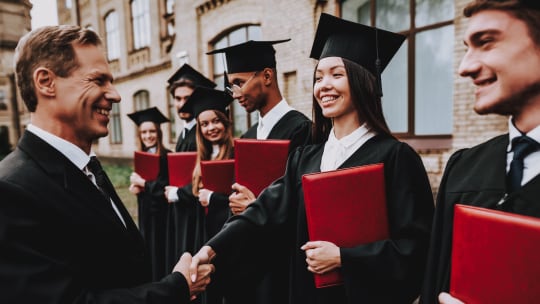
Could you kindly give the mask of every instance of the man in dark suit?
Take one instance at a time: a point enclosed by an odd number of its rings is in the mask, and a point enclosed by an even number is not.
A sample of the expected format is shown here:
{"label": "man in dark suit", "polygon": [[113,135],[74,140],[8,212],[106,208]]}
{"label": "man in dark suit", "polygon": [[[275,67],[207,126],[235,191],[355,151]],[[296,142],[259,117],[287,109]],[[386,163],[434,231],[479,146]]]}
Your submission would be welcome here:
{"label": "man in dark suit", "polygon": [[462,303],[447,293],[449,289],[450,263],[452,244],[453,212],[455,203],[471,205],[531,216],[540,217],[540,99],[540,24],[540,2],[530,0],[509,0],[501,1],[475,0],[464,9],[464,15],[470,18],[464,41],[468,49],[459,68],[460,76],[471,78],[476,88],[474,110],[480,114],[492,114],[509,115],[509,133],[498,136],[473,148],[457,151],[448,161],[438,194],[433,230],[425,280],[421,301],[425,303]]}
{"label": "man in dark suit", "polygon": [[[206,54],[225,53],[227,69],[226,90],[250,113],[256,110],[259,115],[258,122],[244,133],[241,138],[264,139],[275,139],[290,140],[289,152],[293,151],[298,147],[310,143],[312,122],[305,115],[289,106],[287,102],[281,93],[278,84],[274,44],[283,43],[291,39],[272,41],[250,41],[225,48],[212,51]],[[239,295],[230,295],[228,300],[231,304],[250,303],[264,304],[279,303],[286,303],[288,295],[288,283],[284,278],[288,277],[287,256],[273,256],[271,265],[268,265],[268,272],[256,288],[247,288]],[[232,187],[235,192],[230,197],[230,206],[235,214],[243,212],[255,199],[253,193],[243,185],[235,183]],[[267,243],[279,244],[280,240],[273,240]]]}
{"label": "man in dark suit", "polygon": [[191,258],[189,254],[184,254],[171,273],[158,282],[150,282],[150,265],[142,239],[134,223],[91,150],[92,142],[109,134],[107,127],[113,103],[120,102],[120,96],[112,84],[113,78],[110,72],[101,41],[95,32],[75,26],[62,25],[39,28],[24,36],[17,47],[15,57],[17,82],[22,97],[31,114],[31,122],[15,150],[0,163],[0,191],[2,198],[0,205],[0,303],[186,303],[206,286],[213,268],[208,265],[198,270],[205,278],[192,284],[188,268]]}

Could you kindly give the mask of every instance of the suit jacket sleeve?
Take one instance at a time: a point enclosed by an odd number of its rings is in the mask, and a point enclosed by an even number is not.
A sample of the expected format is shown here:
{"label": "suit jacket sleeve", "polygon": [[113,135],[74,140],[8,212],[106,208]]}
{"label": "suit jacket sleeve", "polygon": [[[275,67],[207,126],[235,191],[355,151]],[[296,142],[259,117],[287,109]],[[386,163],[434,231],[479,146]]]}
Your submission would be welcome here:
{"label": "suit jacket sleeve", "polygon": [[[106,244],[106,240],[92,239],[80,240],[81,234],[91,235],[91,228],[77,227],[65,227],[57,222],[69,215],[62,214],[48,202],[7,179],[1,179],[0,184],[0,191],[2,198],[0,205],[0,282],[0,303],[86,303],[99,304],[134,303],[189,303],[189,291],[187,282],[181,274],[177,273],[170,274],[159,282],[145,283],[140,274],[144,263],[114,260],[114,255],[108,260],[90,256],[80,243],[90,243],[96,241],[95,246]],[[88,269],[103,267],[103,264],[121,267],[126,266],[126,271],[111,270],[111,273],[92,274]],[[76,244],[67,244],[66,240],[71,240]],[[110,280],[110,276],[118,279]]]}

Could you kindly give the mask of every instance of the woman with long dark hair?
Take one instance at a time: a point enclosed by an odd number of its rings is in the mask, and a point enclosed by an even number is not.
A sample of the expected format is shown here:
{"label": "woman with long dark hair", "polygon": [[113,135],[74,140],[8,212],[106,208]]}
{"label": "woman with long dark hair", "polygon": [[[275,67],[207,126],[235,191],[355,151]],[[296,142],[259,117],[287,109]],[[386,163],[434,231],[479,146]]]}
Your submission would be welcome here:
{"label": "woman with long dark hair", "polygon": [[[428,178],[420,157],[411,147],[399,141],[390,134],[382,112],[378,75],[388,63],[403,41],[403,36],[322,14],[310,57],[319,60],[314,73],[313,101],[314,123],[314,144],[297,149],[289,158],[285,175],[271,185],[241,214],[232,218],[219,233],[204,246],[194,258],[192,265],[213,260],[217,269],[215,281],[222,284],[228,293],[242,292],[236,286],[239,281],[255,281],[264,271],[265,262],[284,250],[290,254],[289,303],[411,303],[418,296],[422,280],[434,206]],[[389,238],[365,244],[341,248],[328,241],[309,241],[307,227],[302,180],[304,174],[366,165],[384,163],[384,170],[389,230]],[[339,268],[344,280],[344,285],[321,288],[315,288],[313,273],[321,274]],[[265,235],[279,236],[280,243],[269,243]],[[380,61],[378,70],[374,63]]]}

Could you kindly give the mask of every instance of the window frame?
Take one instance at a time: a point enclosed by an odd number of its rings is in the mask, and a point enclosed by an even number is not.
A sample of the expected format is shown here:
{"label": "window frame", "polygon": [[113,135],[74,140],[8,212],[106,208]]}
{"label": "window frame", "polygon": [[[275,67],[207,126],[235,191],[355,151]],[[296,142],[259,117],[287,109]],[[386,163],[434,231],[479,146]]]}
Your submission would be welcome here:
{"label": "window frame", "polygon": [[[416,90],[415,86],[416,80],[416,39],[417,35],[428,31],[445,27],[451,25],[455,25],[454,17],[448,20],[435,22],[416,27],[416,0],[409,0],[409,22],[408,29],[403,31],[397,32],[407,37],[407,58],[406,62],[407,66],[407,132],[392,132],[396,137],[404,139],[415,147],[429,149],[434,147],[439,148],[451,148],[452,130],[447,134],[416,135],[415,122],[416,116],[415,109],[416,99],[415,101]],[[370,7],[370,26],[377,26],[377,18],[376,4],[377,0],[368,0]],[[342,16],[342,6],[344,1],[339,1],[337,12],[337,16]],[[450,114],[453,121],[453,113]]]}

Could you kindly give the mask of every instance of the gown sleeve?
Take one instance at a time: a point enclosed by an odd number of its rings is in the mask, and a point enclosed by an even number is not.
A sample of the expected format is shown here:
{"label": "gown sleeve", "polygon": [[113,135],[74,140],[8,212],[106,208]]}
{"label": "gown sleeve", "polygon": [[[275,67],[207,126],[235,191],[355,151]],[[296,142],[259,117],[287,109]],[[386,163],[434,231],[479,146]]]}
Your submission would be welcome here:
{"label": "gown sleeve", "polygon": [[289,250],[288,242],[292,241],[293,232],[291,223],[295,217],[297,188],[295,184],[297,164],[302,153],[302,149],[298,149],[289,158],[284,176],[274,182],[261,193],[255,202],[251,204],[242,214],[231,217],[220,232],[206,243],[217,253],[214,263],[216,267],[215,279],[224,289],[224,293],[233,290],[238,290],[238,286],[243,286],[242,288],[254,287],[266,272],[268,263],[274,255]]}
{"label": "gown sleeve", "polygon": [[447,202],[445,194],[447,190],[448,181],[448,177],[455,163],[459,160],[461,155],[466,150],[461,150],[454,153],[448,161],[441,182],[438,193],[430,245],[427,261],[424,284],[423,284],[420,303],[438,303],[438,293],[448,291],[449,285],[450,262],[451,236],[448,232],[448,223],[453,223],[453,202]]}
{"label": "gown sleeve", "polygon": [[344,278],[346,291],[350,298],[355,298],[355,292],[360,292],[358,286],[368,286],[372,284],[373,293],[383,292],[390,293],[390,297],[399,301],[403,299],[410,299],[410,303],[418,296],[422,282],[424,267],[429,241],[434,205],[429,181],[420,157],[406,144],[400,143],[393,151],[385,162],[385,175],[387,206],[390,238],[383,240],[350,248],[340,248],[342,264],[341,268]]}

